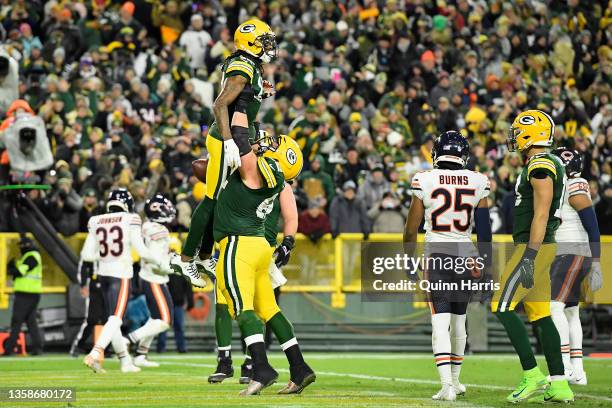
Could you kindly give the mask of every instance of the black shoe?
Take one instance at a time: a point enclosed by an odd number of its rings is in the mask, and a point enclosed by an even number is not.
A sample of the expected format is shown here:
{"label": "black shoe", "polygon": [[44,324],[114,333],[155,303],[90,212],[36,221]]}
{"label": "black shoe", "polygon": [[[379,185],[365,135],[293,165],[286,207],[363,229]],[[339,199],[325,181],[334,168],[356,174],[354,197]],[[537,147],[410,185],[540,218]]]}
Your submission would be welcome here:
{"label": "black shoe", "polygon": [[219,383],[223,382],[227,378],[233,377],[234,371],[231,358],[222,358],[218,360],[218,364],[215,372],[208,377],[208,383]]}
{"label": "black shoe", "polygon": [[292,367],[290,367],[290,380],[288,384],[282,389],[277,394],[299,394],[309,385],[316,381],[316,376],[313,370],[305,363],[304,364]]}
{"label": "black shoe", "polygon": [[245,361],[241,366],[241,374],[239,379],[239,383],[242,384],[248,384],[250,381],[253,375],[253,367],[252,362],[249,358],[249,360],[245,360]]}
{"label": "black shoe", "polygon": [[257,395],[264,389],[275,383],[278,378],[278,374],[268,363],[260,365],[253,365],[253,377],[246,388],[239,394],[242,396]]}

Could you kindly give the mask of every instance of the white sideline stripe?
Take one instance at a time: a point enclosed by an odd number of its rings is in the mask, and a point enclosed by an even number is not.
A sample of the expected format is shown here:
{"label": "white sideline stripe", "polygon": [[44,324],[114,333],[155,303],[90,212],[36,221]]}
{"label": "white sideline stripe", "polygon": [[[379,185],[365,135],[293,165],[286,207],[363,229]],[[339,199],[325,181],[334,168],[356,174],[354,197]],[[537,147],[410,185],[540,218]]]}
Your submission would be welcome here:
{"label": "white sideline stripe", "polygon": [[[359,379],[381,381],[398,382],[418,384],[439,385],[439,381],[420,379],[410,378],[394,377],[374,376],[350,373],[342,373],[322,371],[317,371],[316,374],[334,377],[345,377]],[[512,391],[514,388],[503,386],[463,383],[467,387],[479,388],[483,389]],[[211,364],[189,363],[169,362],[168,365],[215,368],[216,366]],[[612,398],[590,394],[576,393],[575,396],[604,401],[612,401]],[[289,373],[289,369],[277,369],[277,371],[282,372]]]}

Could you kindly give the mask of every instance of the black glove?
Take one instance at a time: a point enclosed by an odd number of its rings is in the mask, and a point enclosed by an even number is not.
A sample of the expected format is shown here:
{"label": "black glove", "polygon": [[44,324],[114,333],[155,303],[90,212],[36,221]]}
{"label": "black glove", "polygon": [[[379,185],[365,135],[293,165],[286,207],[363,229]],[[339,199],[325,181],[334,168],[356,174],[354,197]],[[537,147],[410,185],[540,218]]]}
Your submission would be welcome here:
{"label": "black glove", "polygon": [[22,275],[20,273],[16,266],[15,261],[16,260],[12,259],[8,262],[7,267],[7,271],[8,275],[12,276],[13,278],[14,279]]}
{"label": "black glove", "polygon": [[276,266],[280,268],[281,267],[287,264],[290,258],[291,251],[295,244],[295,238],[292,236],[284,236],[283,240],[279,246],[278,246],[274,252],[275,262]]}
{"label": "black glove", "polygon": [[324,233],[322,230],[318,230],[313,232],[308,236],[312,243],[316,244],[319,240],[323,237]]}
{"label": "black glove", "polygon": [[515,269],[515,272],[519,274],[519,279],[521,283],[524,288],[528,289],[532,288],[534,284],[535,262],[535,258],[537,254],[537,250],[527,247],[525,251],[521,260]]}
{"label": "black glove", "polygon": [[368,240],[369,236],[370,233],[368,232],[364,232],[363,235],[363,240],[366,241]]}

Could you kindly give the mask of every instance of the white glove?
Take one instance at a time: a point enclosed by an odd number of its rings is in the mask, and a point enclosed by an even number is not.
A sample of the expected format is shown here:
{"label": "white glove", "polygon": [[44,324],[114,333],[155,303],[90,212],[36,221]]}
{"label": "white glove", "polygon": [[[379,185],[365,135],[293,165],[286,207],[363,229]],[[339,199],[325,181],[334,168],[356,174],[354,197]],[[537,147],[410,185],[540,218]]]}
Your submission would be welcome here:
{"label": "white glove", "polygon": [[269,267],[269,274],[270,280],[272,284],[272,288],[275,289],[278,287],[285,285],[287,283],[287,279],[286,278],[281,271],[276,265],[274,261],[274,259],[272,259],[272,260]]}
{"label": "white glove", "polygon": [[590,272],[589,277],[589,283],[592,291],[595,292],[599,290],[603,285],[602,273],[601,269],[601,265],[599,261],[597,261],[592,263]]}
{"label": "white glove", "polygon": [[223,141],[224,149],[224,165],[229,167],[234,170],[241,166],[240,152],[238,147],[233,139]]}

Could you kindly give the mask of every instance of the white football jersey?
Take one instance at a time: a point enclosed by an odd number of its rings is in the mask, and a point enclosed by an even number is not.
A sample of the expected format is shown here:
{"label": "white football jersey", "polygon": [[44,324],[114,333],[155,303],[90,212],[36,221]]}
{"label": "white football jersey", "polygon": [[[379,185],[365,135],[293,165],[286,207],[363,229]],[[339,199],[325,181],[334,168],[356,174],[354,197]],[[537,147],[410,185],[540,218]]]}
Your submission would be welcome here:
{"label": "white football jersey", "polygon": [[[569,204],[569,198],[578,195],[585,195],[590,197],[589,186],[588,182],[582,178],[566,179],[564,198],[561,207],[561,223],[555,234],[555,239],[559,244],[557,250],[557,255],[569,254],[591,257],[588,234],[584,227],[576,210]],[[565,245],[561,243],[570,243]]]}
{"label": "white football jersey", "polygon": [[81,253],[81,260],[98,263],[97,275],[120,278],[132,278],[133,274],[132,259],[132,246],[136,249],[141,258],[151,258],[142,238],[141,226],[142,222],[137,214],[122,212],[115,212],[91,217],[88,223],[88,234]]}
{"label": "white football jersey", "polygon": [[153,263],[147,261],[143,259],[141,261],[141,269],[139,275],[145,281],[161,284],[169,282],[168,274],[172,272],[169,267],[170,257],[170,235],[168,230],[163,224],[147,221],[142,225],[142,233],[145,244],[152,256],[156,258],[157,262]]}
{"label": "white football jersey", "polygon": [[474,211],[481,199],[488,196],[490,189],[490,182],[485,175],[469,170],[432,169],[415,174],[412,180],[411,187],[414,195],[423,201],[425,212],[425,227],[426,233],[425,238],[426,242],[472,242],[471,237]]}

